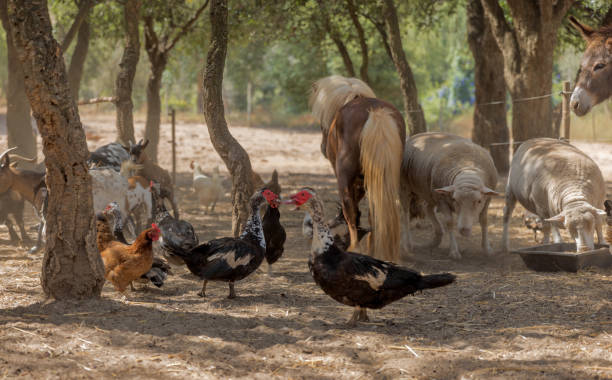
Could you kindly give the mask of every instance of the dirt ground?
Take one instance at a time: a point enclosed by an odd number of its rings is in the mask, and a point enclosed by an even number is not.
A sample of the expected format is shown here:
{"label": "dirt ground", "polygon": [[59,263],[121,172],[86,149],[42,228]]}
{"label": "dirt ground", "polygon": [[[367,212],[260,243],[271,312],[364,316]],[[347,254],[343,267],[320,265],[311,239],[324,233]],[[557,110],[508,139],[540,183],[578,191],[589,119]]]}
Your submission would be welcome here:
{"label": "dirt ground", "polygon": [[[28,255],[24,249],[8,245],[8,232],[0,225],[0,378],[147,378],[289,378],[346,379],[369,378],[448,379],[611,379],[612,371],[612,270],[594,269],[576,273],[538,273],[528,270],[517,256],[499,253],[490,259],[480,253],[479,228],[475,226],[472,237],[458,240],[464,257],[458,261],[448,259],[445,242],[436,250],[418,249],[404,264],[426,273],[449,271],[458,275],[456,284],[410,296],[378,311],[370,311],[371,322],[349,329],[344,325],[353,310],[328,298],[313,282],[307,268],[308,243],[301,233],[302,213],[282,209],[282,222],[288,234],[284,256],[273,267],[273,276],[266,275],[266,263],[256,273],[235,285],[239,298],[229,301],[227,284],[209,283],[207,299],[196,295],[202,283],[179,266],[161,289],[140,285],[126,305],[109,284],[105,285],[101,299],[84,302],[46,302],[40,286],[41,255]],[[231,131],[249,152],[255,168],[266,178],[277,167],[285,195],[303,185],[315,187],[326,201],[329,216],[335,212],[336,190],[332,171],[319,152],[319,130],[283,130],[234,127]],[[193,224],[201,241],[229,235],[231,226],[230,206],[227,195],[213,215],[203,215],[192,193],[189,160],[196,159],[207,171],[222,163],[211,146],[204,126],[179,124],[178,192],[182,217]],[[106,118],[83,117],[92,149],[112,140],[113,115]],[[518,206],[511,225],[512,247],[533,246],[533,233],[521,226],[521,210]],[[489,214],[493,248],[500,249],[502,199],[494,200]],[[579,145],[597,158],[607,174],[612,169],[610,145]],[[169,128],[164,124],[161,164],[170,168]],[[425,242],[429,234],[426,224],[415,232],[419,242]],[[26,225],[32,226],[37,222],[29,211]],[[137,136],[144,126],[137,124]]]}

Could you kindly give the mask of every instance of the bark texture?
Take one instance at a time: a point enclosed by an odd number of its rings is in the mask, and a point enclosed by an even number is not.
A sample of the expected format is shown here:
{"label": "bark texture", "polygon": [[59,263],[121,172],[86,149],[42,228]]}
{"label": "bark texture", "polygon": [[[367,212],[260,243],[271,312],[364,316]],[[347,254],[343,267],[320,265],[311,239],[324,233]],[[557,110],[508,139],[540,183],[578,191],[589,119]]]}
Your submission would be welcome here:
{"label": "bark texture", "polygon": [[557,32],[561,22],[574,0],[507,0],[512,20],[510,25],[498,0],[481,0],[487,18],[496,41],[504,56],[504,76],[507,87],[513,99],[512,118],[512,135],[514,141],[523,141],[536,137],[554,137],[552,121],[552,105],[550,96],[552,89],[553,55],[557,39]]}
{"label": "bark texture", "polygon": [[238,236],[248,216],[249,210],[248,206],[249,200],[254,191],[253,174],[248,154],[230,133],[224,115],[222,92],[222,81],[227,49],[228,31],[228,15],[227,0],[211,0],[210,11],[211,33],[211,39],[208,52],[203,84],[204,92],[204,113],[212,144],[224,162],[232,177],[232,229],[234,236]]}
{"label": "bark texture", "polygon": [[133,84],[134,79],[139,58],[140,47],[138,23],[140,15],[141,0],[126,0],[124,6],[124,17],[125,45],[122,57],[119,66],[120,68],[116,80],[115,85],[117,101],[117,119],[116,123],[117,129],[117,140],[126,146],[130,141],[135,142],[134,131],[132,94]]}
{"label": "bark texture", "polygon": [[68,73],[68,80],[71,91],[71,96],[75,101],[79,99],[79,91],[85,63],[89,48],[90,37],[91,33],[89,20],[87,16],[81,23],[78,32],[76,45],[71,58]]}
{"label": "bark texture", "polygon": [[[30,113],[30,106],[25,91],[22,67],[16,50],[11,32],[11,27],[8,17],[7,0],[0,0],[0,17],[5,31],[7,48],[7,72],[8,76],[6,92],[7,106],[6,116],[7,132],[7,143],[8,147],[19,147],[15,152],[25,157],[37,157],[36,141],[36,137],[32,128]],[[30,168],[34,164],[23,162],[19,164],[24,168]]]}
{"label": "bark texture", "polygon": [[426,131],[426,124],[423,111],[418,101],[418,93],[412,72],[409,64],[404,53],[396,8],[393,0],[384,0],[383,5],[383,18],[385,22],[387,35],[392,59],[398,73],[400,80],[400,87],[403,97],[406,123],[409,129],[410,135],[421,133]]}
{"label": "bark texture", "polygon": [[104,267],[95,243],[95,225],[92,204],[92,188],[86,162],[88,155],[85,134],[80,121],[76,104],[71,96],[60,46],[53,38],[46,0],[9,0],[9,18],[14,40],[25,77],[25,87],[42,137],[47,171],[46,180],[49,193],[47,219],[46,244],[41,279],[43,290],[47,296],[57,299],[79,299],[99,297],[104,282]]}
{"label": "bark texture", "polygon": [[[476,102],[474,112],[474,126],[471,140],[489,150],[499,173],[507,173],[509,166],[509,151],[510,145],[504,144],[509,141],[509,133],[506,118],[506,86],[504,81],[503,56],[491,32],[490,26],[485,16],[480,0],[470,0],[467,6],[467,29],[469,46],[475,61],[475,94]],[[494,143],[505,143],[502,145],[490,145]]]}

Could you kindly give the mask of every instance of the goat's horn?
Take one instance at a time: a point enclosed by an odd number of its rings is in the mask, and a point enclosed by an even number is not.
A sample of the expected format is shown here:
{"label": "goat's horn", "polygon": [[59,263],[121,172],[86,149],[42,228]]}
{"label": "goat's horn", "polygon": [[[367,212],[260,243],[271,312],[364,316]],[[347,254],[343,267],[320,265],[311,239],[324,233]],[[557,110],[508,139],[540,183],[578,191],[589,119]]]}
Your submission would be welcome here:
{"label": "goat's horn", "polygon": [[17,154],[12,154],[12,158],[21,160],[27,162],[35,163],[37,161],[37,157],[29,158],[27,158]]}
{"label": "goat's horn", "polygon": [[0,162],[4,159],[5,155],[6,155],[10,152],[17,149],[17,147],[14,147],[10,148],[6,150],[1,154],[0,155]]}

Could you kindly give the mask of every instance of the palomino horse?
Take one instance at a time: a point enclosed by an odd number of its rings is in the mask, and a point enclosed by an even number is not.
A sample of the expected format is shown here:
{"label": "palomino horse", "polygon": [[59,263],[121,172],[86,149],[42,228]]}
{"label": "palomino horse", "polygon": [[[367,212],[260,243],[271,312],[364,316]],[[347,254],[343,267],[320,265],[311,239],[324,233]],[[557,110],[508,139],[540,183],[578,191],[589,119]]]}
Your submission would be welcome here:
{"label": "palomino horse", "polygon": [[583,55],[581,65],[576,82],[576,86],[571,96],[570,106],[578,116],[582,116],[588,113],[594,105],[598,104],[612,96],[612,25],[605,26],[598,30],[592,28],[577,21],[573,16],[569,18],[571,23],[581,34],[587,43],[587,48]]}
{"label": "palomino horse", "polygon": [[354,251],[358,246],[358,232],[359,202],[367,192],[372,233],[368,239],[369,255],[387,260],[398,261],[399,257],[400,225],[400,209],[398,204],[401,164],[406,135],[403,117],[393,105],[376,98],[374,93],[361,79],[330,76],[319,80],[313,84],[310,102],[313,114],[320,122],[322,133],[322,152],[332,165],[336,176],[343,210],[349,230],[351,243],[349,249]]}

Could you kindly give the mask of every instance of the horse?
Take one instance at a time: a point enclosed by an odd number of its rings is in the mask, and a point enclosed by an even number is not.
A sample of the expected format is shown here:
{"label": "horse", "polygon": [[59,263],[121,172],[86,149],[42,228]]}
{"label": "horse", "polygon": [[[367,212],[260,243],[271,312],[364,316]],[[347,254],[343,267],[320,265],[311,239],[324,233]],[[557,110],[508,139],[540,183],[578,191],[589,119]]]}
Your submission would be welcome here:
{"label": "horse", "polygon": [[583,55],[580,68],[576,82],[576,86],[572,93],[570,100],[570,106],[576,115],[582,116],[588,113],[592,107],[604,101],[612,96],[612,24],[603,27],[598,30],[595,30],[589,26],[581,23],[572,16],[569,20],[573,27],[577,29],[587,43],[587,48]]}
{"label": "horse", "polygon": [[350,239],[349,251],[355,251],[359,245],[358,232],[359,202],[367,192],[371,233],[368,237],[368,253],[372,256],[389,261],[399,261],[400,223],[399,190],[401,165],[406,136],[406,127],[401,113],[391,104],[377,98],[372,89],[360,79],[333,75],[318,80],[313,84],[309,102],[313,114],[320,124],[322,135],[321,152],[330,161],[336,177],[343,212],[349,229]]}

